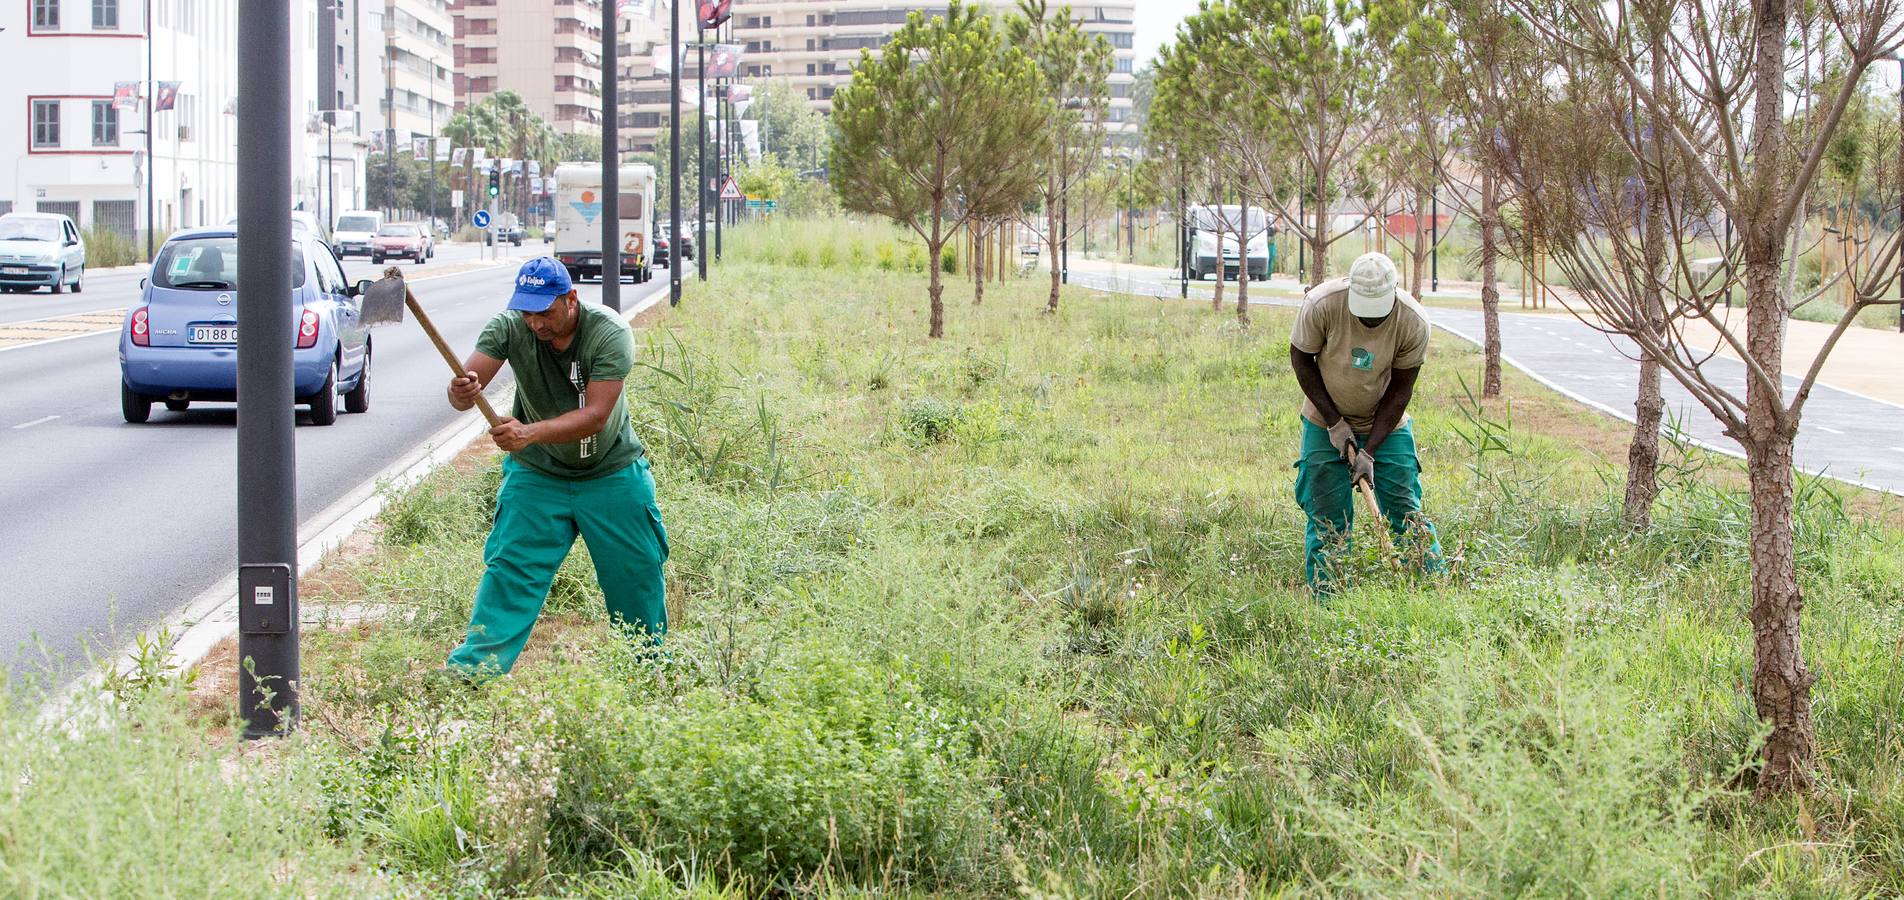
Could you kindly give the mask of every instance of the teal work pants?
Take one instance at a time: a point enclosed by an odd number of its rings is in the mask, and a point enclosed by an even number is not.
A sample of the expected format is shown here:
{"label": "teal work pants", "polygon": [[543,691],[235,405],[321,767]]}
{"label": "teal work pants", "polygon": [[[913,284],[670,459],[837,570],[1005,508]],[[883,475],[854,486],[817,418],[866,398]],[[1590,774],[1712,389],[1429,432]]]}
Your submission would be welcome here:
{"label": "teal work pants", "polygon": [[[1295,496],[1306,514],[1305,575],[1314,594],[1324,598],[1334,594],[1341,571],[1341,559],[1348,554],[1357,501],[1347,462],[1329,440],[1328,431],[1303,418],[1300,457],[1296,463]],[[1393,431],[1375,451],[1373,480],[1377,499],[1403,560],[1415,563],[1428,572],[1441,572],[1445,567],[1435,527],[1421,512],[1420,468],[1411,426],[1405,423]],[[1358,448],[1366,446],[1367,434],[1355,435]]]}
{"label": "teal work pants", "polygon": [[554,576],[580,534],[589,549],[612,623],[638,630],[657,643],[666,630],[665,590],[662,566],[668,555],[667,537],[656,502],[648,461],[645,457],[617,472],[586,481],[552,477],[507,459],[497,502],[495,524],[485,548],[485,572],[478,588],[467,637],[449,656],[450,667],[481,674],[508,673],[524,646],[546,600]]}

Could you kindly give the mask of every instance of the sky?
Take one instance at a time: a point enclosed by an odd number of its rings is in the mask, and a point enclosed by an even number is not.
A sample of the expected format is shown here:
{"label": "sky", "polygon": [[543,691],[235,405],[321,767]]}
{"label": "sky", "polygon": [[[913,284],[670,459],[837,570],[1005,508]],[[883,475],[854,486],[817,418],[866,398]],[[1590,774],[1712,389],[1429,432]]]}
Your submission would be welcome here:
{"label": "sky", "polygon": [[1198,10],[1198,0],[1136,0],[1134,48],[1136,52],[1136,67],[1140,69],[1146,64],[1153,61],[1160,46],[1174,37],[1179,21]]}

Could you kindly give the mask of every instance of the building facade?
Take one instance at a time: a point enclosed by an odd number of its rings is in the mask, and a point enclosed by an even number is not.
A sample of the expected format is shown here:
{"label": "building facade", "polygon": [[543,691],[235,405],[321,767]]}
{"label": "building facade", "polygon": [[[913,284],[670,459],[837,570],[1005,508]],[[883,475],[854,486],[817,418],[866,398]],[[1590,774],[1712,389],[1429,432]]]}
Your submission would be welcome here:
{"label": "building facade", "polygon": [[[0,112],[0,211],[42,211],[69,214],[82,228],[107,227],[129,237],[145,232],[149,181],[153,224],[161,232],[225,219],[235,206],[235,53],[218,51],[235,46],[236,4],[188,0],[154,0],[149,4],[119,0],[29,0],[0,7],[0,22],[9,46],[6,109]],[[113,104],[115,83],[137,82],[139,98],[130,109]],[[146,110],[163,82],[167,99],[152,115],[151,156],[147,157]]]}
{"label": "building facade", "polygon": [[435,136],[453,112],[455,99],[454,64],[451,39],[453,22],[447,0],[387,0],[383,14],[385,95],[379,102],[380,112],[399,149],[413,146],[414,139]]}
{"label": "building facade", "polygon": [[[849,81],[862,49],[878,51],[916,10],[925,14],[944,13],[945,5],[887,0],[734,0],[732,19],[720,41],[745,47],[740,69],[742,82],[784,79],[806,95],[813,108],[830,113],[832,96]],[[1132,87],[1137,64],[1134,47],[1136,0],[1084,0],[1073,4],[1073,14],[1087,32],[1105,35],[1113,50],[1108,123],[1113,132],[1131,131]],[[669,111],[668,75],[654,66],[652,56],[624,57],[622,89],[622,144],[625,152],[650,152]],[[696,52],[688,51],[683,64],[684,82],[699,72]],[[696,41],[691,19],[684,21],[683,43]]]}
{"label": "building facade", "polygon": [[455,109],[462,110],[502,90],[514,90],[531,109],[549,121],[558,133],[601,133],[601,8],[599,0],[451,0]]}

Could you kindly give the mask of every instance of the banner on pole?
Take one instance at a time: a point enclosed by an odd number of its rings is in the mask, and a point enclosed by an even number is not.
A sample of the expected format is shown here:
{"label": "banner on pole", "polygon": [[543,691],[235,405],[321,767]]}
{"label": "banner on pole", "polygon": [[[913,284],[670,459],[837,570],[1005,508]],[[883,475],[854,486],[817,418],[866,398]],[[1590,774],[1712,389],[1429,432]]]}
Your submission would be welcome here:
{"label": "banner on pole", "polygon": [[174,109],[181,82],[177,81],[162,81],[157,83],[155,95],[154,111],[164,111]]}
{"label": "banner on pole", "polygon": [[712,29],[717,28],[731,18],[732,0],[698,0],[697,16],[699,25],[705,29]]}
{"label": "banner on pole", "polygon": [[431,152],[432,148],[430,139],[426,137],[412,137],[411,142],[411,153],[414,158],[434,161]]}
{"label": "banner on pole", "polygon": [[740,44],[717,44],[712,47],[705,76],[709,78],[733,78],[738,77],[740,62],[746,47]]}
{"label": "banner on pole", "polygon": [[652,66],[655,74],[671,74],[675,69],[676,55],[670,52],[671,46],[658,44],[652,49]]}
{"label": "banner on pole", "polygon": [[114,83],[114,88],[112,105],[114,109],[129,110],[136,108],[139,95],[139,82],[133,81],[123,81]]}

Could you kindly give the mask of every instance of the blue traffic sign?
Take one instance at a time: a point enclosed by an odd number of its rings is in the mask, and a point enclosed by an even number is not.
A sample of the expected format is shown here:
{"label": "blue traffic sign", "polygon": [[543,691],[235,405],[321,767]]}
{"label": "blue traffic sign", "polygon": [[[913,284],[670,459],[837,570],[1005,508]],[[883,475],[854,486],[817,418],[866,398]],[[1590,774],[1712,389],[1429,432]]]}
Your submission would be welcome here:
{"label": "blue traffic sign", "polygon": [[491,217],[487,210],[477,210],[474,214],[473,221],[474,226],[478,228],[486,228],[490,225]]}

